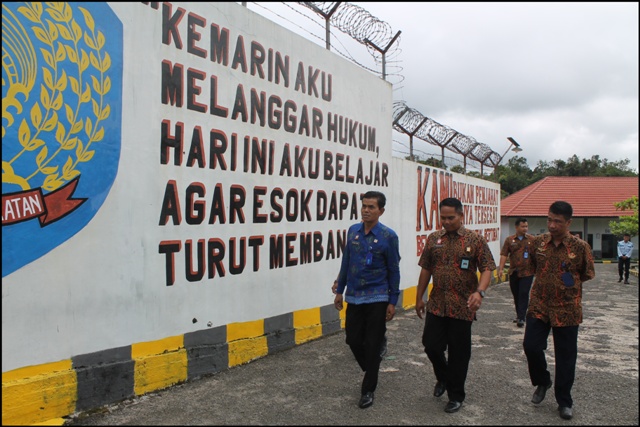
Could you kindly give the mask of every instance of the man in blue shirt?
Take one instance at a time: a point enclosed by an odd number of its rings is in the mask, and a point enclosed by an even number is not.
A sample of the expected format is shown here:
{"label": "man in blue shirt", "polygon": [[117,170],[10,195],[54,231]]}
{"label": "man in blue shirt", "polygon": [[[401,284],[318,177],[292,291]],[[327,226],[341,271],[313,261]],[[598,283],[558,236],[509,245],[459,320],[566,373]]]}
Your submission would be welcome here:
{"label": "man in blue shirt", "polygon": [[379,222],[379,217],[384,213],[386,198],[383,193],[376,191],[368,191],[362,197],[362,205],[361,210],[362,222],[351,226],[348,231],[339,274],[334,305],[337,310],[343,310],[343,292],[347,303],[345,326],[346,341],[361,368],[365,373],[361,387],[361,396],[358,406],[363,409],[372,406],[377,385],[381,357],[380,352],[386,331],[386,322],[393,319],[400,292],[399,287],[400,279],[399,264],[400,258],[398,237],[395,231]]}
{"label": "man in blue shirt", "polygon": [[623,269],[624,271],[624,284],[629,284],[629,273],[631,257],[633,250],[633,244],[630,240],[630,234],[625,233],[623,237],[623,241],[619,241],[617,247],[618,260],[619,284],[623,279]]}

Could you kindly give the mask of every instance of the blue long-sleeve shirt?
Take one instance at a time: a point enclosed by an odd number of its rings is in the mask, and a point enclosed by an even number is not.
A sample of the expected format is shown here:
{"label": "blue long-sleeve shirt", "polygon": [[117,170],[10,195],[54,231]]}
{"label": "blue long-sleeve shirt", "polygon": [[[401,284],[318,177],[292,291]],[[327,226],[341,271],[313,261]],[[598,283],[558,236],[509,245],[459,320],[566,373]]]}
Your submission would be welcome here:
{"label": "blue long-sleeve shirt", "polygon": [[618,257],[627,256],[627,257],[631,257],[633,250],[633,243],[630,241],[626,242],[623,240],[624,241],[619,241],[617,245],[617,249]]}
{"label": "blue long-sleeve shirt", "polygon": [[[348,304],[363,304],[379,302],[387,302],[393,305],[397,304],[400,292],[399,288],[400,280],[399,262],[400,260],[398,236],[392,229],[378,222],[365,236],[364,229],[364,223],[353,224],[347,232],[347,240],[342,258],[341,267],[338,279],[337,293],[342,294],[346,287],[345,300]],[[369,256],[371,263],[366,263]]]}

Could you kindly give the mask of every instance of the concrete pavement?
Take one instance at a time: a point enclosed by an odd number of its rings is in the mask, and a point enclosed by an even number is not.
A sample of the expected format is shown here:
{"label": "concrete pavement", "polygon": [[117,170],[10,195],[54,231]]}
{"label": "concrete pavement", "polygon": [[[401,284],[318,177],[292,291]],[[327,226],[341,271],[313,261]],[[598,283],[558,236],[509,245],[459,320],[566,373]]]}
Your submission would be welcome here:
{"label": "concrete pavement", "polygon": [[[362,374],[344,340],[343,331],[205,378],[103,408],[90,414],[76,414],[67,421],[67,425],[415,425],[559,425],[638,425],[638,276],[630,276],[630,286],[617,283],[617,264],[596,264],[596,278],[583,286],[584,321],[579,330],[579,349],[576,378],[573,389],[574,417],[569,422],[559,418],[553,390],[549,390],[542,404],[535,405],[530,402],[534,388],[530,383],[522,343],[524,329],[511,322],[515,315],[512,297],[506,282],[490,287],[472,330],[472,355],[466,386],[467,397],[461,410],[454,414],[445,414],[446,395],[436,399],[432,394],[435,381],[433,371],[420,342],[423,324],[413,310],[399,311],[388,327],[389,351],[382,363],[379,383],[373,407],[362,410],[357,405]],[[547,357],[552,375],[554,371],[553,344],[550,335]],[[334,298],[327,285],[327,302]]]}

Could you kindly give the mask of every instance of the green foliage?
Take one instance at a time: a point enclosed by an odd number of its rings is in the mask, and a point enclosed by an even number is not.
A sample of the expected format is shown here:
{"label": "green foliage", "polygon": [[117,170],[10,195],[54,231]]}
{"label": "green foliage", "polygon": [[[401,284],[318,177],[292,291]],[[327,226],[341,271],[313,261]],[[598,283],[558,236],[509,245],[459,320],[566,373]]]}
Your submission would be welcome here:
{"label": "green foliage", "polygon": [[623,236],[626,232],[632,237],[638,234],[638,196],[632,196],[632,197],[623,201],[614,203],[615,208],[622,211],[629,210],[633,210],[633,215],[620,217],[618,221],[611,221],[609,224],[612,234],[619,236]]}
{"label": "green foliage", "polygon": [[586,159],[581,160],[576,154],[565,161],[561,160],[555,160],[550,163],[542,161],[539,162],[534,172],[541,178],[548,176],[605,176],[609,177],[616,176],[638,176],[638,174],[629,168],[630,159],[626,159],[615,162],[609,162],[606,158],[601,160],[599,155],[593,155],[590,159]]}
{"label": "green foliage", "polygon": [[465,171],[464,167],[459,165],[454,165],[456,166],[451,167],[450,171],[455,173],[459,173],[464,174],[465,172]]}
{"label": "green foliage", "polygon": [[[421,158],[419,155],[414,155],[414,161],[420,164],[436,167],[442,169],[447,170],[447,166],[442,162],[442,160],[432,157],[427,158],[426,160]],[[407,160],[411,160],[411,156],[405,156],[406,161]]]}
{"label": "green foliage", "polygon": [[528,166],[526,158],[518,156],[514,156],[508,161],[506,165],[498,165],[489,179],[500,184],[503,198],[524,188],[534,182],[533,177],[533,173]]}
{"label": "green foliage", "polygon": [[615,162],[610,162],[606,159],[601,159],[599,155],[594,155],[589,159],[580,159],[576,154],[564,161],[559,159],[551,162],[540,161],[532,171],[529,167],[526,158],[514,155],[505,165],[498,165],[487,179],[501,184],[502,199],[548,176],[590,176],[611,177],[638,176],[638,172],[629,168],[630,160],[626,159]]}
{"label": "green foliage", "polygon": [[431,166],[446,170],[447,169],[446,165],[443,164],[442,160],[434,158],[435,157],[429,157],[428,159],[424,160],[417,160],[418,163],[420,163]]}

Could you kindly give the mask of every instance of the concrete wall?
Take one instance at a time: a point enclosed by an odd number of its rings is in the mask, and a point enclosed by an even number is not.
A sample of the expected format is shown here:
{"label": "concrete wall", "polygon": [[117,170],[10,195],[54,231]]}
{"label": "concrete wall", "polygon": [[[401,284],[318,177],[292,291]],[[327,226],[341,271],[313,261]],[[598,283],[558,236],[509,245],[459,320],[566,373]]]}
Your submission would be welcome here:
{"label": "concrete wall", "polygon": [[214,373],[340,330],[345,316],[333,309],[330,287],[338,271],[345,230],[359,219],[359,196],[371,188],[386,193],[389,203],[381,221],[398,231],[401,243],[401,307],[413,307],[419,269],[417,262],[426,235],[440,227],[437,205],[443,197],[454,196],[464,200],[466,226],[486,235],[496,259],[499,252],[499,185],[391,157],[392,88],[387,82],[235,3],[119,3],[3,4],[3,50],[14,52],[16,69],[3,68],[3,152],[3,257],[2,318],[3,424],[27,424],[48,421]]}

